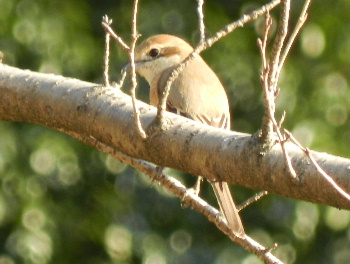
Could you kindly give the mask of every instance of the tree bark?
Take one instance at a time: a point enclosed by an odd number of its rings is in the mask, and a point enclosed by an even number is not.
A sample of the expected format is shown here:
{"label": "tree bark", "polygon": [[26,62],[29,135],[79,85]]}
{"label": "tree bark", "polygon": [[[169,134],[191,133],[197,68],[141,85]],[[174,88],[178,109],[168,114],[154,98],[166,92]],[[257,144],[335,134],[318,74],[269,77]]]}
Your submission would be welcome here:
{"label": "tree bark", "polygon": [[[130,156],[149,161],[161,166],[174,168],[195,175],[201,175],[211,180],[224,180],[231,184],[236,184],[293,198],[349,210],[349,201],[343,197],[320,175],[302,151],[292,143],[286,143],[286,148],[298,176],[298,181],[288,175],[280,145],[276,144],[269,150],[263,149],[258,136],[213,128],[167,112],[165,130],[152,129],[157,109],[138,100],[137,104],[141,113],[141,123],[150,136],[144,141],[138,133],[133,120],[133,112],[131,98],[117,88],[107,87],[74,79],[22,70],[0,64],[0,120],[32,122],[55,129],[70,131],[93,138]],[[318,163],[334,180],[344,190],[350,190],[350,160],[343,158],[312,151],[312,155]]]}

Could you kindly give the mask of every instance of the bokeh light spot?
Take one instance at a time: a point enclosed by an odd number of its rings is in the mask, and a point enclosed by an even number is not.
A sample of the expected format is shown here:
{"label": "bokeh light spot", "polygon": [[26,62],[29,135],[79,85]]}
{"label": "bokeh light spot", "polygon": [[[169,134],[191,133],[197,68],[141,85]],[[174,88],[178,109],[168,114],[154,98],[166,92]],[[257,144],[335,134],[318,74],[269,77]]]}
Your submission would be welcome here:
{"label": "bokeh light spot", "polygon": [[144,263],[163,263],[164,257],[163,257],[166,251],[167,251],[166,246],[167,245],[163,238],[157,234],[153,233],[149,233],[142,238],[142,253],[144,257],[143,262]]}
{"label": "bokeh light spot", "polygon": [[9,251],[15,254],[19,255],[25,260],[24,263],[29,263],[44,264],[49,263],[52,255],[52,241],[48,234],[44,232],[40,231],[33,232],[31,231],[18,230],[12,233],[6,242],[6,246]]}
{"label": "bokeh light spot", "polygon": [[81,172],[79,167],[76,163],[72,162],[67,162],[65,163],[60,165],[59,168],[58,174],[57,176],[60,183],[65,186],[73,185],[77,183],[81,178]]}
{"label": "bokeh light spot", "polygon": [[312,144],[314,137],[314,131],[312,127],[307,120],[306,122],[302,122],[295,127],[292,132],[293,135],[303,146],[308,147]]}
{"label": "bokeh light spot", "polygon": [[337,72],[333,72],[329,74],[323,79],[323,84],[327,95],[333,98],[340,98],[348,95],[348,83],[344,76]]}
{"label": "bokeh light spot", "polygon": [[279,244],[279,246],[273,251],[275,256],[280,259],[283,263],[294,263],[296,258],[296,252],[295,248],[291,247],[293,246],[289,244]]}
{"label": "bokeh light spot", "polygon": [[307,24],[309,25],[305,26],[301,33],[301,48],[305,55],[306,55],[313,58],[319,57],[323,52],[325,48],[325,39],[324,34],[322,30],[318,25],[314,24]]}
{"label": "bokeh light spot", "polygon": [[326,118],[329,123],[334,126],[339,126],[345,124],[346,121],[348,117],[348,113],[346,108],[340,105],[336,105],[328,108],[326,112]]}
{"label": "bokeh light spot", "polygon": [[332,229],[336,231],[344,230],[345,229],[349,227],[350,218],[350,214],[349,211],[341,210],[332,207],[328,207],[326,213],[326,215],[325,220],[327,225]]}
{"label": "bokeh light spot", "polygon": [[186,252],[190,247],[192,242],[192,239],[191,234],[184,230],[178,230],[173,233],[172,234],[170,238],[170,244],[173,250],[180,254],[182,254]]}
{"label": "bokeh light spot", "polygon": [[317,206],[309,203],[303,202],[298,202],[296,206],[296,218],[294,223],[293,224],[293,231],[296,237],[302,240],[307,240],[313,238],[319,219],[319,211]]}
{"label": "bokeh light spot", "polygon": [[127,260],[131,255],[132,245],[132,234],[124,227],[123,226],[111,225],[107,229],[106,228],[104,242],[105,240],[105,246],[107,247],[107,251],[111,257],[111,258],[116,260],[123,261]]}
{"label": "bokeh light spot", "polygon": [[21,43],[28,44],[32,42],[36,37],[36,35],[37,33],[35,24],[32,21],[28,20],[19,20],[15,25],[13,29],[13,34],[16,40],[17,40]]}
{"label": "bokeh light spot", "polygon": [[32,177],[28,179],[26,187],[26,190],[29,195],[34,198],[38,198],[42,196],[46,191],[47,190],[46,185],[42,182],[40,182],[37,178],[33,177]]}
{"label": "bokeh light spot", "polygon": [[146,257],[143,262],[145,264],[165,264],[167,263],[164,255],[163,255],[158,252],[154,252],[146,256]]}
{"label": "bokeh light spot", "polygon": [[261,229],[256,229],[249,233],[249,235],[255,240],[260,242],[259,243],[266,245],[270,245],[274,242],[269,233]]}
{"label": "bokeh light spot", "polygon": [[45,223],[46,219],[46,217],[44,213],[40,210],[36,208],[31,209],[27,210],[26,210],[22,216],[22,224],[27,228],[31,230],[37,230],[43,227]]}
{"label": "bokeh light spot", "polygon": [[51,152],[46,149],[42,148],[40,148],[33,152],[30,156],[30,164],[32,169],[36,172],[42,175],[48,175],[52,173],[55,169],[56,165],[56,161],[55,156]]}
{"label": "bokeh light spot", "polygon": [[126,164],[119,161],[111,157],[112,156],[107,155],[106,157],[105,164],[107,169],[112,173],[120,173],[125,170],[127,166]]}

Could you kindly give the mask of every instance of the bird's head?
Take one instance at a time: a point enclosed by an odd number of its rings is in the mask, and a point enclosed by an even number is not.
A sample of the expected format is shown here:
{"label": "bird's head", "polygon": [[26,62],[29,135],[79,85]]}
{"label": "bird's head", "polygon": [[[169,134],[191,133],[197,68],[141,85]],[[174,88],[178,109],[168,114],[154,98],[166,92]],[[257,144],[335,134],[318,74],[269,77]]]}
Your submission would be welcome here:
{"label": "bird's head", "polygon": [[[185,41],[175,36],[164,34],[153,36],[147,39],[135,48],[135,64],[136,72],[142,76],[150,83],[156,78],[158,78],[164,71],[177,65],[183,61],[194,49]],[[128,68],[129,65],[125,65],[127,66],[123,68]]]}

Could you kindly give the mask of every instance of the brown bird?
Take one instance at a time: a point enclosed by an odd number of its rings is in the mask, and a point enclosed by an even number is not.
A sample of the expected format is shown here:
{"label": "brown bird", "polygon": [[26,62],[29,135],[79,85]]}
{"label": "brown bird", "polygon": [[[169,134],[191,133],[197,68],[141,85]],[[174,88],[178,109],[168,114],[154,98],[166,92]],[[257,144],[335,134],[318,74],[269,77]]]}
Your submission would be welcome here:
{"label": "brown bird", "polygon": [[[167,110],[181,115],[190,119],[216,127],[230,130],[230,116],[228,100],[224,88],[216,75],[199,55],[198,56],[185,67],[172,84],[169,95],[167,99]],[[171,35],[161,34],[149,38],[140,44],[135,50],[135,64],[136,72],[146,79],[150,86],[150,104],[156,107],[171,71],[179,65],[194,49],[187,42],[180,38]],[[234,233],[243,238],[245,234],[243,226],[230,192],[227,182],[211,182],[213,188],[217,198],[222,214],[227,221],[229,226]]]}

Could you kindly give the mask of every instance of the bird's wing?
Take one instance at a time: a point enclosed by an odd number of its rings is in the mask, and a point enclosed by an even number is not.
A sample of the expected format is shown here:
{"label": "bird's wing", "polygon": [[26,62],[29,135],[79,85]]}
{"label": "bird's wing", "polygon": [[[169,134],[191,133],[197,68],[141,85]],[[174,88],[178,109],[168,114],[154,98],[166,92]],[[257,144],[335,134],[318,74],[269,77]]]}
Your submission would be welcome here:
{"label": "bird's wing", "polygon": [[207,115],[198,113],[189,114],[191,113],[186,112],[182,109],[177,108],[173,106],[169,100],[168,99],[167,106],[167,111],[175,113],[180,115],[207,125],[228,130],[230,129],[230,115],[224,112],[219,115],[219,116],[215,117],[211,117]]}

